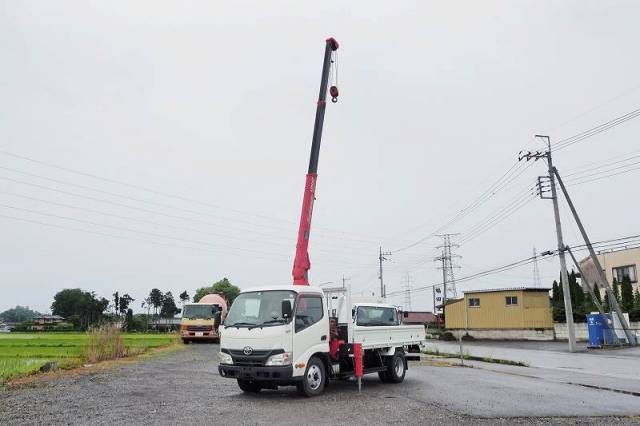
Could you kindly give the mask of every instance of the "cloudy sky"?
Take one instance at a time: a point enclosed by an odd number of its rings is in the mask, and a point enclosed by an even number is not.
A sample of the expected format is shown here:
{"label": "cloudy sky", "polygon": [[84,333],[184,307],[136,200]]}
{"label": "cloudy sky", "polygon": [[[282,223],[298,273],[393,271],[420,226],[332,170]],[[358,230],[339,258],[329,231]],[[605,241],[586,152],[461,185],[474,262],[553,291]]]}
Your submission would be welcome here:
{"label": "cloudy sky", "polygon": [[[378,292],[377,259],[379,245],[393,253],[384,265],[388,293],[402,290],[408,273],[414,289],[431,285],[441,278],[434,261],[440,241],[433,231],[459,233],[458,278],[531,256],[534,246],[540,251],[556,247],[551,202],[526,195],[537,176],[545,173],[543,162],[516,165],[519,150],[543,146],[532,137],[539,132],[560,141],[640,108],[640,60],[637,54],[639,3],[630,1],[306,2],[0,1],[0,311],[20,303],[46,312],[57,290],[78,287],[109,297],[116,290],[136,297],[135,308],[153,286],[177,294],[227,277],[241,287],[289,282],[325,39],[334,35],[341,43],[338,57],[340,101],[327,107],[310,252],[313,283],[339,282],[344,275],[356,293]],[[594,241],[637,234],[638,188],[638,118],[557,151],[553,160],[573,185],[569,188]],[[532,264],[500,274],[460,283],[457,290],[533,285]],[[543,285],[549,285],[558,272],[557,258],[539,262]],[[572,245],[582,242],[562,203],[566,242]],[[431,309],[431,290],[412,293],[412,308]],[[492,190],[458,220],[441,228],[488,189]],[[403,305],[403,293],[390,299]],[[503,175],[505,184],[490,188]]]}

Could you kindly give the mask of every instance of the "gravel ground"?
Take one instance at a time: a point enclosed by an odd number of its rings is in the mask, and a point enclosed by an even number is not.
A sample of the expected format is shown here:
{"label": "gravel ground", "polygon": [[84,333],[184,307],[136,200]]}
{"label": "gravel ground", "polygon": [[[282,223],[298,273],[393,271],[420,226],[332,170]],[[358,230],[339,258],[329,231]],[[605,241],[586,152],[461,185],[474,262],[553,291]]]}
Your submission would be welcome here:
{"label": "gravel ground", "polygon": [[422,396],[439,393],[438,383],[428,383],[429,371],[442,375],[446,370],[459,368],[415,365],[411,367],[404,383],[399,385],[382,384],[376,377],[366,378],[362,395],[358,395],[355,383],[345,382],[333,382],[322,396],[310,399],[298,397],[294,388],[282,388],[278,391],[264,391],[257,395],[245,395],[238,388],[235,381],[219,377],[217,370],[217,345],[197,344],[170,352],[86,374],[69,374],[40,385],[0,391],[0,425],[50,424],[110,424],[297,424],[388,424],[401,422],[408,424],[569,424],[639,424],[637,419],[604,417],[595,418],[557,417],[548,418],[500,417],[476,417]]}

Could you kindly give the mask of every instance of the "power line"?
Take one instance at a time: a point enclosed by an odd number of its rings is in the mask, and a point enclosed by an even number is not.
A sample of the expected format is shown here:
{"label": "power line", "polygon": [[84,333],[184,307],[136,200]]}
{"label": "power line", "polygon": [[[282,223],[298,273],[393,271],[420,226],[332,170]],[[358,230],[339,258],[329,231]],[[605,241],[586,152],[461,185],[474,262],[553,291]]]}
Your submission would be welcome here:
{"label": "power line", "polygon": [[[179,242],[205,246],[214,248],[208,251],[220,254],[233,254],[231,253],[219,250],[219,247],[239,251],[259,254],[269,256],[273,260],[284,260],[289,258],[282,256],[274,256],[274,252],[268,252],[241,247],[229,246],[227,245],[217,246],[208,242],[183,238],[137,230],[130,228],[111,225],[74,218],[66,216],[43,212],[36,210],[23,208],[4,204],[0,204],[0,207],[65,220],[87,225],[107,228],[122,231],[135,233],[151,237],[172,240]],[[340,265],[348,265],[366,267],[370,267],[370,265],[360,264],[349,262],[341,262]],[[147,240],[125,237],[127,239],[145,242],[151,241]],[[62,227],[78,231],[85,231],[77,228]],[[331,265],[333,263],[321,262],[315,262],[319,264],[327,264]],[[112,236],[114,235],[103,233],[98,233],[100,235]],[[30,222],[41,224],[47,224],[37,221]],[[17,218],[10,216],[2,216],[14,219]],[[178,247],[185,248],[185,246],[176,246]],[[166,245],[166,243],[160,243]]]}
{"label": "power line", "polygon": [[[286,223],[290,226],[286,228],[270,225],[281,229],[289,229],[296,226],[297,222],[290,220],[227,207],[187,197],[177,194],[160,191],[155,189],[132,183],[105,177],[75,169],[54,164],[39,160],[34,158],[0,149],[0,154],[47,167],[86,177],[92,178],[113,184],[127,187],[152,194],[196,204],[210,208],[214,208],[265,220]],[[370,242],[378,241],[381,239],[366,235],[317,226],[317,230],[338,234],[335,238],[344,238],[345,234],[359,237],[360,239],[350,238],[355,241]],[[119,196],[117,194],[112,195]]]}
{"label": "power line", "polygon": [[414,247],[424,242],[435,235],[439,232],[459,221],[493,197],[521,175],[530,165],[526,165],[521,168],[517,162],[509,168],[504,174],[477,197],[477,198],[461,210],[448,221],[430,233],[413,243],[395,250],[394,253],[400,252]]}
{"label": "power line", "polygon": [[557,151],[561,150],[603,132],[607,131],[612,128],[624,123],[637,117],[640,115],[640,109],[637,109],[587,130],[570,137],[558,141],[553,145],[553,149]]}
{"label": "power line", "polygon": [[[456,283],[466,282],[475,279],[504,272],[534,263],[538,259],[549,259],[558,255],[557,250],[548,250],[533,256],[529,257],[505,264],[500,266],[485,270],[456,279]],[[640,247],[640,235],[635,235],[631,236],[598,241],[591,244],[596,248],[600,248],[610,243],[615,242],[619,245],[623,242],[632,243],[638,242],[637,246]],[[442,282],[439,282],[429,285],[411,288],[413,293],[428,290],[434,287],[442,286]],[[573,251],[584,251],[588,250],[585,243],[570,246]],[[405,290],[398,290],[387,293],[388,297],[400,294]],[[628,248],[636,248],[635,244]]]}

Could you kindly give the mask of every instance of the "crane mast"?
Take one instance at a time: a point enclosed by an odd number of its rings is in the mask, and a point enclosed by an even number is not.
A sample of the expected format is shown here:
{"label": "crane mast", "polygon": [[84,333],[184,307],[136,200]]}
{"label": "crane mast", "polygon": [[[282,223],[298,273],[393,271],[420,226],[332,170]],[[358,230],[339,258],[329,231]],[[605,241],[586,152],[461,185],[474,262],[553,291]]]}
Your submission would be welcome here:
{"label": "crane mast", "polygon": [[[308,278],[308,272],[311,266],[308,252],[308,248],[316,184],[319,155],[326,105],[327,90],[331,68],[334,62],[332,58],[339,45],[335,38],[328,38],[326,42],[319,95],[317,103],[308,172],[306,176],[302,206],[294,261],[292,273],[294,285],[309,285]],[[333,86],[329,90],[334,104],[337,100],[338,92],[337,86]]]}

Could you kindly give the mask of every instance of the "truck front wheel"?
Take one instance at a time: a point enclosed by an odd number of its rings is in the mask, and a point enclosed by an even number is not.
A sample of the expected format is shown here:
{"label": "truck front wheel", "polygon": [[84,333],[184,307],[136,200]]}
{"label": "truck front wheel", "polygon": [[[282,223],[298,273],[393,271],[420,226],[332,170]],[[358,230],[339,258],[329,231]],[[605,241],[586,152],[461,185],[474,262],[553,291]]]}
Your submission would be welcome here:
{"label": "truck front wheel", "polygon": [[404,356],[403,352],[398,351],[390,358],[387,364],[387,371],[383,372],[385,374],[380,374],[380,378],[383,382],[396,383],[401,383],[404,379],[406,372],[406,365]]}
{"label": "truck front wheel", "polygon": [[250,393],[256,393],[260,392],[261,388],[261,387],[258,383],[252,382],[248,380],[237,379],[237,381],[238,385],[243,392]]}
{"label": "truck front wheel", "polygon": [[297,384],[298,393],[304,396],[309,397],[315,396],[320,394],[323,392],[327,379],[324,365],[320,359],[316,357],[312,357],[309,361],[304,375],[301,382]]}

